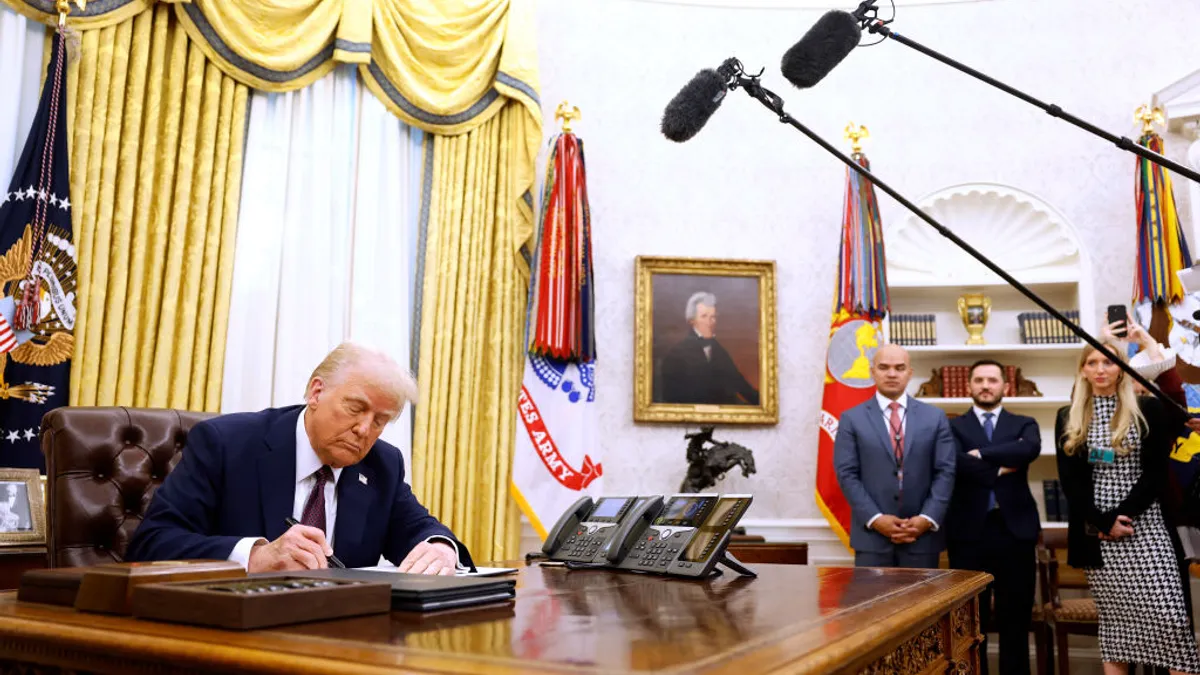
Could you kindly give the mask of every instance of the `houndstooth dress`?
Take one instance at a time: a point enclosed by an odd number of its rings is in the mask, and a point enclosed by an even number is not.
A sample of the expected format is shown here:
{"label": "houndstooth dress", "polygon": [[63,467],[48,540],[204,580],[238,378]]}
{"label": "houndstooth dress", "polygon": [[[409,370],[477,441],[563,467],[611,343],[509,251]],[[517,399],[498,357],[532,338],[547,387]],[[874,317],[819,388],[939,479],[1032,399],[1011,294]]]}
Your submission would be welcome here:
{"label": "houndstooth dress", "polygon": [[[1200,674],[1200,657],[1185,605],[1179,567],[1159,503],[1155,500],[1147,510],[1133,520],[1134,535],[1114,541],[1100,541],[1103,568],[1085,569],[1089,585],[1099,611],[1099,638],[1103,661],[1151,665]],[[1135,425],[1126,437],[1127,454],[1115,454],[1114,463],[1093,463],[1094,504],[1101,512],[1113,509],[1125,498],[1141,474],[1141,438]],[[1111,443],[1110,423],[1117,405],[1116,397],[1096,396],[1094,400],[1094,412],[1087,439],[1089,447],[1108,447]]]}

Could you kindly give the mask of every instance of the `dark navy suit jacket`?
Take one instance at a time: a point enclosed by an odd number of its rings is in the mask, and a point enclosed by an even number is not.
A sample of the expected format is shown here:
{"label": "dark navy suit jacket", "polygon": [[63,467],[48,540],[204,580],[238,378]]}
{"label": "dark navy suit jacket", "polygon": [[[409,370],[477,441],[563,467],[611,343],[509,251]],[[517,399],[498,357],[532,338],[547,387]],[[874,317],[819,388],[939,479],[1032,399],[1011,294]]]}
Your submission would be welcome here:
{"label": "dark navy suit jacket", "polygon": [[[296,427],[303,405],[257,412],[223,415],[197,424],[189,433],[180,463],[161,485],[131,541],[125,558],[130,561],[189,559],[227,559],[236,543],[243,537],[262,537],[273,541],[287,530],[286,519],[292,515],[296,481]],[[446,536],[457,544],[462,564],[473,565],[465,547],[417,501],[405,481],[402,455],[396,447],[379,440],[360,463],[342,469],[337,486],[338,504],[334,535],[334,554],[348,567],[376,566],[381,555],[397,566],[417,544],[434,535]]]}
{"label": "dark navy suit jacket", "polygon": [[[955,488],[947,522],[947,537],[952,542],[974,542],[984,536],[984,526],[989,504],[989,493],[994,490],[1003,521],[1016,539],[1035,541],[1041,528],[1035,500],[1030,491],[1028,480],[1028,466],[1039,456],[1041,439],[1037,422],[1031,417],[1011,414],[1003,408],[996,419],[992,439],[989,443],[973,408],[949,421],[957,446],[957,463]],[[1000,466],[1016,470],[998,477]],[[979,449],[982,459],[966,454],[972,449]]]}

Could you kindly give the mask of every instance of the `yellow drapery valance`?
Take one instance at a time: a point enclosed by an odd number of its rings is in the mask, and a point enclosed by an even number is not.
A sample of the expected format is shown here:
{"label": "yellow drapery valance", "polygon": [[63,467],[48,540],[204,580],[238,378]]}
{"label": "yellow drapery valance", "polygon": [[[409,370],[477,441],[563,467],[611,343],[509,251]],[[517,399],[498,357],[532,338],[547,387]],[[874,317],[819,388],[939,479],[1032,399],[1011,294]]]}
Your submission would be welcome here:
{"label": "yellow drapery valance", "polygon": [[[89,0],[83,10],[72,4],[71,25],[84,31],[118,24],[161,2],[173,4],[177,19],[208,59],[236,81],[259,90],[276,92],[300,89],[328,73],[339,63],[357,63],[371,91],[405,122],[429,132],[447,135],[465,133],[491,118],[509,98],[522,102],[533,117],[541,119],[537,96],[533,0],[486,0],[472,3],[437,0],[291,0],[282,3],[259,0]],[[16,11],[36,21],[53,23],[57,18],[54,0],[0,0]]]}

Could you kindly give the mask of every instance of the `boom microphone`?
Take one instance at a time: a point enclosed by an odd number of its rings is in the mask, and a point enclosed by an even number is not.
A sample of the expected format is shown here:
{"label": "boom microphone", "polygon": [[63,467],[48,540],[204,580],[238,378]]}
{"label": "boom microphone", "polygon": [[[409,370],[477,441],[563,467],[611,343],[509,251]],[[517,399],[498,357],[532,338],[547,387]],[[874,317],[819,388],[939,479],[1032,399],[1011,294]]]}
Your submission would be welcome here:
{"label": "boom microphone", "polygon": [[849,13],[838,10],[826,12],[784,55],[781,62],[781,71],[785,78],[798,88],[808,88],[817,84],[858,45],[862,33],[859,20]]}
{"label": "boom microphone", "polygon": [[665,108],[661,124],[662,133],[669,139],[676,142],[684,142],[692,138],[707,122],[719,107],[727,92],[726,79],[714,69],[703,69],[675,95]]}

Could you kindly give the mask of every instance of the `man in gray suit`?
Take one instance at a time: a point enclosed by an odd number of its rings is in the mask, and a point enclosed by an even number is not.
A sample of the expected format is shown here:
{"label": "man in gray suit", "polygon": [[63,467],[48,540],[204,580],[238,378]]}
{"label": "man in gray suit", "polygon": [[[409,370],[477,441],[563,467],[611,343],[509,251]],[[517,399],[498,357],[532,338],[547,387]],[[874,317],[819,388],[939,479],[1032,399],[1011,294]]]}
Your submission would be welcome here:
{"label": "man in gray suit", "polygon": [[946,543],[938,525],[944,522],[954,485],[957,450],[944,412],[908,396],[905,391],[912,375],[908,353],[897,345],[885,345],[875,352],[872,362],[872,378],[878,391],[874,397],[842,413],[834,446],[834,462],[840,486],[852,510],[850,543],[855,552],[855,566],[937,568],[939,555]]}

